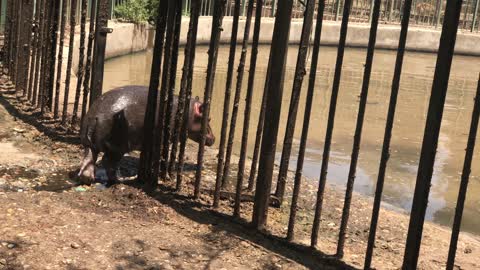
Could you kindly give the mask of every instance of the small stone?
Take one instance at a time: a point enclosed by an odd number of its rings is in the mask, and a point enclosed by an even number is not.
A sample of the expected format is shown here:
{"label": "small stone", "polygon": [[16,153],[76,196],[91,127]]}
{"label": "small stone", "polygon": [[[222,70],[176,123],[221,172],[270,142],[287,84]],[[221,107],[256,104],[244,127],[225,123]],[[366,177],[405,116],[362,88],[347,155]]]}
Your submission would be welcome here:
{"label": "small stone", "polygon": [[465,254],[469,254],[472,253],[472,249],[470,247],[466,247],[468,248],[465,248],[464,252]]}
{"label": "small stone", "polygon": [[72,243],[71,246],[71,248],[76,249],[80,248],[80,245],[77,243]]}
{"label": "small stone", "polygon": [[12,249],[16,247],[16,245],[12,243],[8,244],[7,247],[8,249]]}
{"label": "small stone", "polygon": [[4,258],[0,259],[0,267],[1,265],[5,266],[7,263],[6,259],[2,259]]}

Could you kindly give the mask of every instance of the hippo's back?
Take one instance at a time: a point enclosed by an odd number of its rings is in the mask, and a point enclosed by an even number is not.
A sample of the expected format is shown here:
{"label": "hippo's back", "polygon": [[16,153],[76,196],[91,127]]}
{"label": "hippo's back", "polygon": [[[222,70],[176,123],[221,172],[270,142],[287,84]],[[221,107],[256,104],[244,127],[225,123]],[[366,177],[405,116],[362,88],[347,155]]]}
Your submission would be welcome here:
{"label": "hippo's back", "polygon": [[144,86],[124,86],[112,90],[104,94],[93,103],[85,117],[82,127],[81,134],[81,138],[82,144],[87,145],[94,148],[98,151],[104,151],[107,144],[112,144],[111,139],[116,141],[112,143],[124,148],[122,151],[127,151],[134,150],[138,148],[143,136],[143,126],[148,97],[148,87]]}

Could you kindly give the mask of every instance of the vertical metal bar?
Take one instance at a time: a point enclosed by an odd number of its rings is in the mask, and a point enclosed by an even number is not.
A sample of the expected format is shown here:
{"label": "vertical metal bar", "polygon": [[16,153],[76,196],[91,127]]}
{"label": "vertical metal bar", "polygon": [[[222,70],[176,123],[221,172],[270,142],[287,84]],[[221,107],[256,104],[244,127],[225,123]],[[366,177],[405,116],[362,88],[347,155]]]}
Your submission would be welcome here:
{"label": "vertical metal bar", "polygon": [[67,120],[68,110],[70,87],[73,59],[74,46],[75,32],[76,22],[76,18],[75,13],[76,15],[77,0],[71,0],[70,21],[70,28],[69,47],[67,65],[65,85],[64,94],[63,109],[62,114],[61,125],[64,126],[67,124]]}
{"label": "vertical metal bar", "polygon": [[171,140],[171,129],[174,128],[170,126],[174,107],[173,105],[176,82],[177,68],[181,26],[182,16],[182,2],[178,1],[176,5],[174,24],[172,51],[172,55],[170,68],[170,75],[168,93],[168,101],[166,109],[165,120],[165,124],[164,131],[162,159],[161,164],[162,172],[161,176],[164,180],[167,176],[168,157],[169,151],[169,147]]}
{"label": "vertical metal bar", "polygon": [[447,265],[446,269],[450,270],[454,268],[454,264],[457,247],[458,238],[461,224],[464,206],[471,170],[472,161],[474,152],[477,133],[480,115],[480,73],[479,78],[477,90],[474,105],[472,116],[471,124],[467,146],[466,151],[464,164],[459,191],[456,208],[449,249]]}
{"label": "vertical metal bar", "polygon": [[[227,138],[228,119],[230,107],[231,88],[233,76],[233,71],[235,63],[235,56],[237,43],[238,29],[240,10],[240,0],[235,0],[235,5],[230,46],[229,59],[227,74],[223,112],[221,135],[218,158],[217,173],[214,197],[214,207],[218,207],[220,191],[220,188],[225,186],[226,181],[229,175],[230,167],[230,160],[232,152],[235,129],[241,91],[241,83],[237,81],[236,89],[234,97],[234,101],[231,118],[230,128],[227,147],[225,155],[225,145]],[[225,157],[225,163],[223,162]],[[221,187],[220,186],[220,180],[221,182]]]}
{"label": "vertical metal bar", "polygon": [[26,0],[23,12],[24,19],[22,23],[23,25],[23,43],[22,41],[23,59],[22,63],[23,65],[23,71],[22,91],[23,91],[22,96],[27,98],[27,94],[29,81],[31,50],[32,42],[33,22],[34,2],[30,0]]}
{"label": "vertical metal bar", "polygon": [[[234,210],[234,216],[238,217],[240,216],[241,198],[241,194],[243,186],[244,171],[247,153],[248,139],[249,127],[250,121],[251,105],[253,93],[256,66],[257,64],[258,49],[260,34],[263,0],[256,0],[256,13],[253,38],[252,49],[250,63],[245,110],[240,154],[237,177],[237,183]],[[248,31],[246,24],[245,34],[249,33],[251,24],[253,9],[255,3],[254,0],[249,0],[247,15]]]}
{"label": "vertical metal bar", "polygon": [[371,0],[370,3],[370,8],[369,19],[369,23],[373,22],[372,21],[374,8],[374,4],[375,0]]}
{"label": "vertical metal bar", "polygon": [[476,0],[475,2],[475,6],[472,20],[471,32],[474,32],[476,23],[477,21],[477,17],[479,8],[480,0]]}
{"label": "vertical metal bar", "polygon": [[[160,161],[163,157],[164,144],[163,146],[164,139],[163,134],[166,123],[169,119],[165,119],[167,103],[168,101],[168,92],[170,88],[170,78],[172,59],[173,54],[172,54],[175,31],[175,18],[177,1],[173,0],[170,0],[167,18],[166,36],[164,58],[162,78],[161,77],[160,97],[156,119],[157,123],[158,131],[154,131],[154,149],[152,157],[153,165],[155,167],[148,181],[152,183],[158,179],[159,172],[162,173],[162,178],[165,168],[163,167],[164,163]],[[161,164],[160,171],[156,170],[160,165]]]}
{"label": "vertical metal bar", "polygon": [[[442,4],[443,0],[437,0],[437,6],[436,19],[435,28],[438,28],[439,24],[440,24],[441,18]],[[478,3],[478,0],[477,1]]]}
{"label": "vertical metal bar", "polygon": [[269,116],[270,121],[264,123],[264,134],[263,134],[258,177],[256,187],[254,207],[252,223],[255,228],[260,230],[264,228],[266,224],[268,212],[268,206],[272,182],[275,155],[283,91],[285,70],[288,51],[288,45],[293,3],[293,0],[287,0],[280,2],[277,10],[273,35],[269,67],[270,65],[270,78],[266,90],[267,94],[265,114]]}
{"label": "vertical metal bar", "polygon": [[281,204],[283,202],[286,185],[286,180],[291,153],[293,138],[295,129],[298,110],[298,106],[302,88],[303,81],[306,74],[306,66],[308,50],[313,23],[315,0],[308,0],[302,29],[299,49],[298,53],[295,73],[291,96],[288,116],[284,139],[280,165],[275,195]]}
{"label": "vertical metal bar", "polygon": [[314,43],[311,65],[310,71],[309,82],[304,115],[304,120],[302,130],[301,141],[299,151],[293,191],[287,235],[287,240],[291,242],[294,238],[294,229],[298,202],[298,198],[300,191],[305,153],[307,143],[310,119],[313,101],[313,97],[315,89],[315,85],[320,47],[321,36],[325,6],[325,0],[320,0],[318,6],[316,25]]}
{"label": "vertical metal bar", "polygon": [[[260,145],[261,138],[263,131],[263,123],[266,100],[266,92],[265,90],[262,96],[262,101],[260,110],[259,119],[257,125],[256,137],[254,146],[254,150],[248,183],[248,190],[252,191],[255,183],[255,179],[258,160]],[[255,33],[260,31],[261,25],[261,21],[263,10],[264,0],[257,0],[256,9],[256,13],[254,31],[254,42],[255,40]],[[252,50],[252,56],[253,52],[258,53],[258,48],[253,47]],[[249,78],[249,88],[253,88],[253,80],[251,83]],[[252,72],[254,77],[254,69],[250,68],[249,77]],[[265,84],[268,85],[268,77]],[[259,40],[259,32],[257,37]],[[267,76],[269,72],[267,70]],[[258,47],[258,40],[257,45]]]}
{"label": "vertical metal bar", "polygon": [[375,194],[374,199],[372,214],[369,237],[368,242],[365,260],[365,269],[370,269],[371,261],[373,255],[373,251],[375,243],[375,239],[383,189],[385,178],[386,169],[390,155],[390,146],[394,122],[401,77],[402,70],[409,25],[412,4],[412,0],[406,0],[404,4],[404,8],[398,48],[394,73],[387,117],[382,150]]}
{"label": "vertical metal bar", "polygon": [[61,83],[63,59],[63,54],[65,34],[65,31],[67,19],[67,4],[68,0],[62,0],[62,11],[60,31],[59,52],[58,52],[56,86],[54,106],[54,117],[56,120],[59,116],[59,103]]}
{"label": "vertical metal bar", "polygon": [[[169,0],[160,0],[157,11],[155,39],[150,79],[147,105],[144,123],[144,139],[140,158],[138,178],[140,182],[144,182],[147,180],[151,180],[152,170],[158,170],[158,167],[152,167],[153,160],[152,160],[154,140],[154,128],[156,124],[155,119],[157,108],[159,81],[161,72],[163,51],[167,17],[167,13],[169,5]],[[159,182],[155,178],[154,181],[149,181],[145,187],[146,190],[154,190]]]}
{"label": "vertical metal bar", "polygon": [[208,55],[209,55],[207,69],[207,75],[204,95],[203,112],[201,132],[201,138],[199,146],[195,184],[194,195],[195,199],[199,198],[200,192],[200,186],[202,178],[204,151],[208,121],[210,112],[211,96],[214,84],[215,74],[218,55],[218,50],[222,28],[222,24],[225,12],[226,4],[226,0],[216,0],[215,2],[211,36]]}
{"label": "vertical metal bar", "polygon": [[81,0],[81,31],[80,37],[79,56],[78,64],[77,83],[76,89],[75,100],[73,110],[72,123],[72,127],[75,127],[78,121],[78,111],[80,98],[83,79],[84,73],[85,49],[86,27],[87,4],[87,0]]}
{"label": "vertical metal bar", "polygon": [[15,19],[15,35],[14,60],[15,60],[13,64],[12,63],[13,68],[12,81],[15,85],[16,93],[20,92],[19,91],[20,83],[17,82],[22,81],[17,79],[21,76],[19,76],[19,68],[22,68],[22,65],[20,65],[21,52],[22,32],[22,25],[23,27],[22,19],[23,15],[22,11],[23,5],[23,0],[21,0],[17,2],[17,7],[16,11],[17,15]]}
{"label": "vertical metal bar", "polygon": [[51,21],[50,40],[50,44],[49,57],[50,57],[48,78],[46,88],[47,86],[48,94],[47,105],[50,111],[53,109],[54,95],[55,67],[57,47],[58,27],[60,8],[60,0],[54,0],[54,3],[52,7],[52,12],[50,15],[52,22]]}
{"label": "vertical metal bar", "polygon": [[52,41],[50,37],[51,36],[52,24],[51,16],[52,14],[52,1],[45,1],[45,15],[44,19],[45,23],[44,33],[43,50],[42,59],[43,57],[40,79],[40,95],[39,95],[41,115],[44,115],[47,104],[48,98],[48,94],[47,90],[49,70],[50,60],[50,47]]}
{"label": "vertical metal bar", "polygon": [[[240,105],[240,97],[242,92],[243,76],[243,72],[245,68],[245,63],[240,62],[237,69],[238,73],[236,86],[235,89],[235,95],[233,99],[233,104],[232,115],[230,121],[230,130],[228,136],[227,151],[225,157],[225,163],[223,169],[223,174],[217,174],[217,178],[221,175],[222,183],[222,187],[224,187],[230,174],[230,160],[232,156],[233,146],[233,141],[235,138],[235,128],[237,124],[238,108]],[[235,41],[232,37],[231,49],[232,51],[231,58],[231,69],[229,87],[231,86],[231,82],[233,75],[233,67],[235,59],[235,52],[237,45],[238,19],[240,12],[240,0],[235,0],[234,20],[235,26]],[[225,104],[228,106],[223,109],[230,110],[227,100],[225,100]],[[241,60],[245,60],[246,55],[241,55],[244,56]],[[228,111],[224,116],[228,118]],[[216,190],[219,196],[220,189]],[[224,121],[228,121],[226,118]],[[225,124],[225,129],[227,126]]]}
{"label": "vertical metal bar", "polygon": [[36,50],[37,50],[35,70],[33,87],[32,98],[32,105],[35,106],[39,103],[38,100],[38,92],[40,76],[40,71],[41,63],[43,59],[43,54],[44,32],[44,28],[45,26],[44,21],[45,0],[36,0],[40,2],[38,11],[39,13],[38,28],[38,32]]}
{"label": "vertical metal bar", "polygon": [[29,79],[28,92],[28,99],[31,103],[32,105],[33,92],[34,82],[35,84],[37,80],[35,72],[36,71],[38,54],[39,54],[39,36],[40,26],[39,27],[40,22],[39,20],[40,12],[41,2],[42,1],[39,0],[35,1],[35,5],[34,28],[34,32],[32,46],[32,58],[31,62]]}
{"label": "vertical metal bar", "polygon": [[463,28],[466,28],[467,24],[469,8],[470,6],[470,2],[469,0],[465,0],[465,5],[463,6],[465,6],[464,10],[463,14],[464,12],[463,21]]}
{"label": "vertical metal bar", "polygon": [[12,36],[12,41],[11,45],[12,49],[12,56],[10,60],[10,78],[13,83],[16,84],[17,71],[18,61],[18,50],[19,36],[21,31],[19,30],[21,23],[20,24],[21,16],[21,1],[17,1],[14,5],[13,20],[12,29],[13,27]]}
{"label": "vertical metal bar", "polygon": [[363,127],[369,88],[371,74],[373,62],[379,18],[381,4],[381,0],[375,0],[373,17],[370,31],[370,35],[364,73],[362,88],[360,96],[360,101],[355,132],[348,178],[346,188],[344,204],[337,248],[337,257],[343,257],[344,253],[344,247],[348,223],[353,190],[357,166]]}
{"label": "vertical metal bar", "polygon": [[[2,73],[10,74],[8,67],[10,60],[10,56],[11,52],[10,47],[11,37],[12,15],[11,17],[12,10],[13,0],[7,0],[6,7],[5,27],[4,34],[5,39],[4,40],[4,47],[3,45],[5,55],[3,60],[2,67]],[[7,71],[4,70],[6,69]]]}
{"label": "vertical metal bar", "polygon": [[89,32],[87,50],[87,58],[85,72],[85,78],[83,84],[83,98],[82,105],[81,120],[81,124],[83,124],[83,120],[86,114],[88,105],[88,99],[90,90],[89,86],[91,74],[92,58],[94,39],[95,28],[96,8],[96,0],[90,0],[90,11]]}
{"label": "vertical metal bar", "polygon": [[420,249],[424,222],[431,182],[443,112],[448,85],[451,66],[456,40],[460,14],[463,0],[447,1],[443,27],[438,54],[437,63],[433,83],[430,101],[422,147],[411,213],[404,258],[403,267],[408,269],[412,269],[416,268]]}
{"label": "vertical metal bar", "polygon": [[332,139],[338,95],[342,71],[343,61],[346,41],[349,18],[352,2],[352,0],[346,0],[344,6],[338,51],[331,97],[328,121],[324,147],[323,157],[322,161],[316,207],[311,238],[311,246],[315,247],[317,243],[323,202],[323,198],[326,181]]}
{"label": "vertical metal bar", "polygon": [[198,28],[198,23],[201,7],[201,0],[193,0],[191,3],[191,9],[189,27],[185,49],[185,55],[184,64],[180,88],[180,97],[178,105],[177,118],[176,124],[178,124],[178,127],[176,127],[177,133],[174,137],[173,145],[171,155],[171,164],[175,162],[177,142],[180,140],[180,150],[178,160],[176,190],[180,191],[182,186],[183,176],[184,157],[187,138],[188,136],[188,120],[190,108],[190,101],[192,93],[191,87],[194,69],[195,52]]}
{"label": "vertical metal bar", "polygon": [[271,3],[271,12],[270,16],[272,17],[276,17],[275,16],[277,1],[279,0],[272,0]]}
{"label": "vertical metal bar", "polygon": [[91,83],[90,105],[99,97],[102,95],[103,80],[104,72],[105,48],[106,48],[107,34],[109,33],[108,24],[108,0],[98,0],[97,9],[97,13],[95,33],[94,58],[93,56],[92,70]]}
{"label": "vertical metal bar", "polygon": [[[336,2],[335,17],[335,21],[338,21],[339,17],[340,10],[341,4],[341,0],[337,0]],[[349,0],[345,0],[347,1]]]}

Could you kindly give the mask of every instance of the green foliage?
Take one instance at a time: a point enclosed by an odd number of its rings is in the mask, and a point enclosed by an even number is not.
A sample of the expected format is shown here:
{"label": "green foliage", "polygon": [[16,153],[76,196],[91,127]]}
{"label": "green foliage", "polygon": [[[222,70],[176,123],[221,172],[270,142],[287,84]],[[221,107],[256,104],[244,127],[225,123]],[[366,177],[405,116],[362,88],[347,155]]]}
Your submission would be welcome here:
{"label": "green foliage", "polygon": [[114,11],[116,18],[122,19],[129,22],[137,23],[141,23],[148,22],[154,24],[158,8],[159,0],[129,0],[124,3],[116,7]]}

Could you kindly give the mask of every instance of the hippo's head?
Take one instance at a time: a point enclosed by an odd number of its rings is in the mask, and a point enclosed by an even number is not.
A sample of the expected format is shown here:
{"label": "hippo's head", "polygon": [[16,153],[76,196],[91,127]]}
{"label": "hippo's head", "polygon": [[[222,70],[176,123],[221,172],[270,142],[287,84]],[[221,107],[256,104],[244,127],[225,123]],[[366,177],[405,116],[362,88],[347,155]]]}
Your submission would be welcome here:
{"label": "hippo's head", "polygon": [[[198,143],[201,141],[201,130],[203,115],[204,108],[204,104],[200,102],[198,98],[191,100],[190,107],[190,112],[188,125],[189,131],[188,135],[190,139]],[[212,146],[215,141],[215,137],[213,133],[209,123],[210,119],[208,121],[206,137],[205,146]]]}

